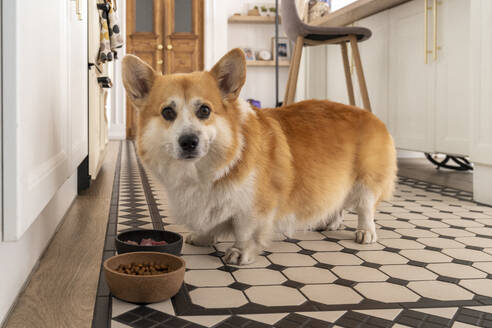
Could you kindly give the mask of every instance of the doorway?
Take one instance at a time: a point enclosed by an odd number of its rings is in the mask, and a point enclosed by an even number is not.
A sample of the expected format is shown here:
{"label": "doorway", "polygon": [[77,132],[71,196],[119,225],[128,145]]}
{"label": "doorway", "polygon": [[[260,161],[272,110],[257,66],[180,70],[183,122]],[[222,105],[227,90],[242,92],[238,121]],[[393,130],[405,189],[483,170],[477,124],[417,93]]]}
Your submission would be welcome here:
{"label": "doorway", "polygon": [[[162,74],[181,73],[186,73],[203,69],[203,19],[204,5],[203,0],[127,0],[126,14],[127,38],[127,53],[136,55]],[[136,131],[136,112],[127,100],[127,112],[126,133],[128,139],[134,139]]]}

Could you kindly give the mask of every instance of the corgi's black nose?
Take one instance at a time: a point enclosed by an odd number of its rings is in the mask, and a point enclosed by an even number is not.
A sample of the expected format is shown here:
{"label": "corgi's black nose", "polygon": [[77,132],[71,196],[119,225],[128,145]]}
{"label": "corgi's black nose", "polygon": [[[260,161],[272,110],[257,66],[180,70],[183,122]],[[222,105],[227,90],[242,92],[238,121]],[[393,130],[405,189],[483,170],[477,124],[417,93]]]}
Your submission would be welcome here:
{"label": "corgi's black nose", "polygon": [[194,151],[198,145],[199,143],[199,139],[197,135],[193,134],[186,134],[188,135],[183,135],[179,137],[178,142],[180,146],[184,151],[189,152]]}

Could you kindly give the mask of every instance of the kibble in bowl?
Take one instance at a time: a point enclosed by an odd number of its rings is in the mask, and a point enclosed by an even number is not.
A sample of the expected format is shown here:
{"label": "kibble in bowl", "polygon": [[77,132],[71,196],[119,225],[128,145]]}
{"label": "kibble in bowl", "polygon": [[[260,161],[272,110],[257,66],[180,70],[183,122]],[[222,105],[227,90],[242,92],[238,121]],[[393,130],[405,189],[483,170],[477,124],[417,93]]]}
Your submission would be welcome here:
{"label": "kibble in bowl", "polygon": [[185,267],[185,263],[183,259],[177,256],[165,253],[153,252],[137,252],[133,253],[127,253],[111,257],[104,262],[103,268],[107,284],[112,294],[116,297],[129,302],[138,303],[150,303],[162,301],[168,299],[176,294],[180,289],[184,279]]}
{"label": "kibble in bowl", "polygon": [[125,274],[134,275],[155,275],[167,273],[169,272],[169,266],[166,264],[162,264],[151,262],[144,261],[143,263],[135,263],[133,262],[129,264],[120,264],[116,269],[117,272]]}

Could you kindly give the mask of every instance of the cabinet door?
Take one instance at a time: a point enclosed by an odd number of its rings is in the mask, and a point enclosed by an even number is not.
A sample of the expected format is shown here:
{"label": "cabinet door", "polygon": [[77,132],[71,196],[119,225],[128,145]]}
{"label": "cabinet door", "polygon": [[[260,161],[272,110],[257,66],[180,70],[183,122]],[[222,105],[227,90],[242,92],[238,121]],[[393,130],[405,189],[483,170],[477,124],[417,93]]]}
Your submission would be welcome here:
{"label": "cabinet door", "polygon": [[[492,167],[492,60],[492,34],[488,31],[492,31],[492,2],[488,0],[480,0],[472,2],[471,6],[471,46],[474,51],[470,53],[471,89],[471,94],[469,106],[472,115],[471,118],[471,158],[474,163],[479,163],[480,165]],[[490,181],[487,181],[488,187],[486,190],[490,190]],[[491,194],[489,191],[489,198]]]}
{"label": "cabinet door", "polygon": [[470,118],[469,65],[470,23],[470,1],[454,0],[442,1],[442,5],[438,5],[437,26],[437,45],[442,48],[437,52],[436,67],[436,145],[436,151],[450,154],[469,155],[470,130],[469,126]]}
{"label": "cabinet door", "polygon": [[71,140],[71,171],[75,170],[82,160],[87,156],[88,150],[88,68],[87,56],[87,0],[83,0],[75,1],[71,0],[69,10],[69,36],[70,40],[69,49],[69,105]]}
{"label": "cabinet door", "polygon": [[3,108],[4,166],[4,190],[9,190],[4,195],[4,239],[9,240],[16,240],[27,230],[59,188],[70,177],[70,133],[69,129],[68,76],[68,1],[50,0],[43,1],[27,0],[25,1],[4,1],[2,9],[3,36],[3,70],[4,104]]}
{"label": "cabinet door", "polygon": [[413,0],[390,10],[389,43],[389,85],[388,89],[389,99],[389,122],[390,130],[395,139],[397,148],[419,151],[434,152],[434,112],[433,108],[434,78],[434,66],[429,55],[429,63],[425,65],[424,30],[424,19],[425,15],[424,0]]}
{"label": "cabinet door", "polygon": [[[388,124],[388,55],[389,33],[389,11],[387,10],[359,21],[354,24],[357,26],[369,28],[372,32],[371,38],[363,42],[359,43],[360,54],[372,109],[373,113],[381,119],[384,123]],[[362,107],[362,103],[356,71],[352,69],[352,77],[354,86],[356,102],[357,106]]]}

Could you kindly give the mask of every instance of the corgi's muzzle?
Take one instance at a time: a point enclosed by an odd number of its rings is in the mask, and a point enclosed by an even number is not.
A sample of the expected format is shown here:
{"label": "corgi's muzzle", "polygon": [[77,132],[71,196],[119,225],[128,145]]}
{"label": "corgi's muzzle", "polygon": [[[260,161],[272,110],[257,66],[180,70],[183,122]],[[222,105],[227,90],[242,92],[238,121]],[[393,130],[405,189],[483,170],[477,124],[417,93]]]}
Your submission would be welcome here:
{"label": "corgi's muzzle", "polygon": [[181,159],[193,159],[197,157],[198,157],[198,149],[200,141],[199,137],[195,134],[184,134],[179,137],[178,142],[178,143],[180,147],[180,155],[179,155]]}

